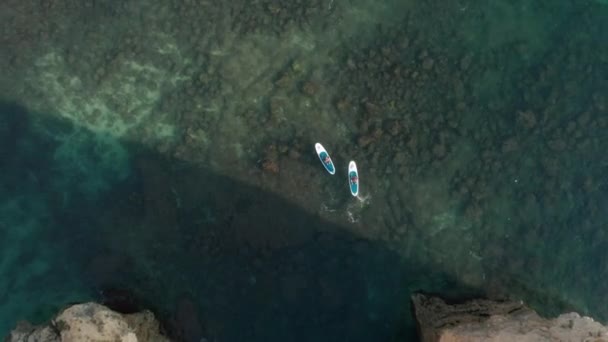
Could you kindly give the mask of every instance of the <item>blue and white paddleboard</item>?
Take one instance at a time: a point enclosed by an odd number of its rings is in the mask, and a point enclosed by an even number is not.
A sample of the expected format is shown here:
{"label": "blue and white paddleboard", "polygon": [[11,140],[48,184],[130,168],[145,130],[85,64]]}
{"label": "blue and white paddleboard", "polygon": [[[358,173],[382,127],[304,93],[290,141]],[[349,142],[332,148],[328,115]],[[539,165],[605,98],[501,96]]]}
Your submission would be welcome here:
{"label": "blue and white paddleboard", "polygon": [[350,191],[353,196],[358,196],[359,190],[359,181],[357,167],[355,162],[354,161],[350,161],[348,168],[348,172],[349,184]]}
{"label": "blue and white paddleboard", "polygon": [[328,172],[332,175],[335,174],[335,167],[328,153],[325,149],[320,143],[316,143],[315,146],[316,152],[323,165]]}

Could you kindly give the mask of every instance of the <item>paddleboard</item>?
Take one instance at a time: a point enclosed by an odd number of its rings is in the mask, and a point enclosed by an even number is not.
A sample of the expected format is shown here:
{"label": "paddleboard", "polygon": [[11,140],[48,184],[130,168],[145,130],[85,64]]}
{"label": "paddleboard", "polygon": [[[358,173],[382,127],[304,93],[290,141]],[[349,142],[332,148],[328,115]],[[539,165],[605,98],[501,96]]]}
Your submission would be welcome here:
{"label": "paddleboard", "polygon": [[316,143],[315,146],[316,152],[323,165],[328,172],[332,175],[335,174],[335,167],[328,153],[325,149],[320,143]]}
{"label": "paddleboard", "polygon": [[357,167],[355,162],[354,161],[350,161],[348,168],[348,173],[349,185],[350,191],[353,196],[358,196],[359,190],[359,181]]}

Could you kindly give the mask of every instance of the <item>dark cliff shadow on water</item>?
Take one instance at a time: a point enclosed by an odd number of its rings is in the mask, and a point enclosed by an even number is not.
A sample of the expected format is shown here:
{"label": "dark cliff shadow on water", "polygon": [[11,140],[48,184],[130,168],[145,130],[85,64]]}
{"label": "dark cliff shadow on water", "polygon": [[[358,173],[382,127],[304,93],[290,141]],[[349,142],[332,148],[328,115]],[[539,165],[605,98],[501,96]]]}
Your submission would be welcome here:
{"label": "dark cliff shadow on water", "polygon": [[161,318],[170,335],[184,341],[200,341],[203,336],[212,341],[297,341],[350,340],[354,341],[415,339],[415,327],[410,317],[408,283],[414,278],[453,282],[442,275],[433,275],[423,268],[408,264],[394,253],[375,243],[353,236],[341,227],[330,224],[273,194],[209,171],[205,167],[162,156],[143,147],[131,145],[131,176],[119,183],[105,195],[102,212],[96,221],[98,238],[94,252],[83,266],[88,285],[100,291],[100,299],[115,308],[125,311],[135,311],[140,308],[152,308]]}
{"label": "dark cliff shadow on water", "polygon": [[415,339],[415,327],[409,306],[410,292],[421,289],[454,297],[479,294],[446,275],[412,260],[405,260],[381,244],[351,235],[346,228],[331,224],[271,193],[209,171],[204,165],[196,165],[164,156],[132,143],[123,143],[129,153],[122,168],[105,165],[99,156],[98,133],[87,132],[61,120],[28,112],[18,105],[2,103],[0,107],[3,168],[0,180],[0,243],[4,256],[0,271],[0,321],[4,322],[0,330],[4,335],[21,318],[40,323],[69,303],[96,300],[124,312],[134,312],[144,307],[152,309],[161,319],[166,330],[176,339],[186,341],[256,341],[405,341]]}

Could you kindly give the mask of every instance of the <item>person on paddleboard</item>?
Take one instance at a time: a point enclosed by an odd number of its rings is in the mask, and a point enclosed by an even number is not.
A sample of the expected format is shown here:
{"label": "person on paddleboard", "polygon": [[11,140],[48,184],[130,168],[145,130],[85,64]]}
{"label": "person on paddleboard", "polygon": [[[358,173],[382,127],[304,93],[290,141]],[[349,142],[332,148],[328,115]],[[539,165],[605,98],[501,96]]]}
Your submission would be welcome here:
{"label": "person on paddleboard", "polygon": [[350,161],[349,166],[349,170],[348,175],[350,191],[353,196],[357,197],[359,193],[359,184],[358,173],[357,169],[356,164],[354,161]]}
{"label": "person on paddleboard", "polygon": [[335,174],[335,168],[333,162],[330,157],[328,152],[325,149],[320,143],[316,143],[315,146],[316,151],[319,158],[319,159],[324,167],[331,175]]}

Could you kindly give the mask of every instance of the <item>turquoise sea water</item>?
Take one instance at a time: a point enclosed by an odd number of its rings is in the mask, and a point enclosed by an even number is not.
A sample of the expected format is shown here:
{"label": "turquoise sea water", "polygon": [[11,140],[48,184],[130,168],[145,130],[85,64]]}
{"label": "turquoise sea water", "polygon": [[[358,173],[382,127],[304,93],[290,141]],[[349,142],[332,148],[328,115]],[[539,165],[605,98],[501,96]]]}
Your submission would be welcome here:
{"label": "turquoise sea water", "polygon": [[[606,323],[608,312],[601,300],[607,285],[606,237],[608,113],[608,5],[601,1],[453,1],[272,1],[109,2],[41,3],[9,1],[0,4],[3,49],[0,85],[0,330],[2,337],[21,319],[42,323],[68,304],[97,299],[129,312],[144,306],[155,311],[171,334],[183,340],[252,341],[390,341],[416,338],[408,297],[414,291],[432,292],[451,298],[478,296],[521,298],[546,316],[571,309]],[[360,199],[353,199],[348,190],[347,162],[357,160],[361,185]],[[337,169],[336,176],[327,175],[314,151],[316,141],[328,148]]]}

